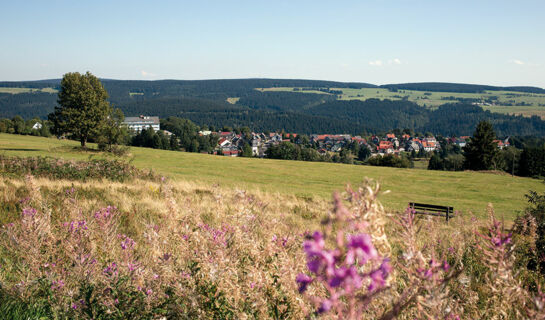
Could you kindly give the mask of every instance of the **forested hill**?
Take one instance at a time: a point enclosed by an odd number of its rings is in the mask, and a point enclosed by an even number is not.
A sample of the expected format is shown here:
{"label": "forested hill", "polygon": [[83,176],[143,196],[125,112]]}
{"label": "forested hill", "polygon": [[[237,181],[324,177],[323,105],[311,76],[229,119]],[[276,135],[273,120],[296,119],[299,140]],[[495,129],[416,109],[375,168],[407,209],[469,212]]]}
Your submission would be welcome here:
{"label": "forested hill", "polygon": [[529,93],[534,93],[545,94],[545,89],[537,87],[525,86],[509,86],[505,87],[484,85],[452,83],[430,82],[425,82],[421,83],[390,84],[379,86],[382,88],[386,88],[394,90],[415,90],[420,91],[443,92],[472,93],[480,93],[486,91],[513,91]]}
{"label": "forested hill", "polygon": [[[197,81],[183,80],[138,81],[103,79],[102,81],[110,96],[110,101],[128,116],[143,114],[162,117],[176,116],[190,119],[200,125],[204,124],[218,126],[248,126],[254,130],[282,130],[303,133],[344,133],[359,134],[363,132],[377,132],[400,128],[408,128],[423,132],[427,131],[447,135],[470,135],[479,120],[487,119],[493,122],[498,135],[528,135],[545,136],[545,122],[538,117],[527,118],[505,115],[484,111],[481,107],[468,104],[448,104],[433,110],[425,108],[409,101],[401,100],[394,101],[373,99],[342,101],[335,88],[357,89],[372,88],[456,92],[479,92],[483,90],[518,90],[522,92],[540,92],[541,88],[527,87],[512,87],[508,88],[462,84],[436,83],[419,83],[377,86],[365,83],[346,83],[327,81],[275,79],[201,80]],[[13,82],[0,82],[0,118],[11,118],[18,115],[28,119],[34,117],[45,118],[55,107],[60,80]],[[306,88],[294,90],[285,88]]]}

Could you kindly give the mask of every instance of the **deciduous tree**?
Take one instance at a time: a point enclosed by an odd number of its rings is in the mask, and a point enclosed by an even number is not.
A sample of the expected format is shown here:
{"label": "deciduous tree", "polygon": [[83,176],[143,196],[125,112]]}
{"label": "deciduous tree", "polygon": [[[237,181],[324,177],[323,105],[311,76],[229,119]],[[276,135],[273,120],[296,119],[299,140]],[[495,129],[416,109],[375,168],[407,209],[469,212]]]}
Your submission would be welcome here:
{"label": "deciduous tree", "polygon": [[55,107],[54,113],[50,114],[49,118],[53,123],[53,130],[57,135],[68,134],[75,138],[79,139],[82,147],[85,147],[89,138],[98,134],[101,124],[111,113],[111,107],[107,100],[108,95],[99,79],[89,72],[82,74],[76,72],[65,74],[61,82],[61,87],[58,96],[58,102],[59,106]]}

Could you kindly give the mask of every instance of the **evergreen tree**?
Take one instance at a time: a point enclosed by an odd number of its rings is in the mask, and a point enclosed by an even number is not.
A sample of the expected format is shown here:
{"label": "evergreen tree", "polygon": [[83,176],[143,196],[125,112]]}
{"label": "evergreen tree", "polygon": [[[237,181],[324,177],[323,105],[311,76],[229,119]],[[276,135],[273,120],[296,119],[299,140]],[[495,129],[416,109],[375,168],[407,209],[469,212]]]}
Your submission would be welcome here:
{"label": "evergreen tree", "polygon": [[497,145],[493,140],[497,137],[490,122],[486,121],[481,121],[477,126],[472,138],[471,138],[469,142],[464,148],[465,161],[464,165],[467,169],[474,170],[489,170],[493,168],[495,159],[497,152]]}

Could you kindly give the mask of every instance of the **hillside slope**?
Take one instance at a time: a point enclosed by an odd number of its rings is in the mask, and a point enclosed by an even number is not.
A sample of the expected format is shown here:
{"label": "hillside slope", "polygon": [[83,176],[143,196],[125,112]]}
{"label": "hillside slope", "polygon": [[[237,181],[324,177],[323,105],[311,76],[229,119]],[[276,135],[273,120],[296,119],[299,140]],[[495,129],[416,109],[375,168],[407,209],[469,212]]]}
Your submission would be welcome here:
{"label": "hillside slope", "polygon": [[[176,152],[132,147],[130,159],[132,164],[140,168],[151,168],[155,171],[178,180],[196,181],[233,187],[293,195],[311,200],[315,198],[328,199],[333,191],[343,189],[346,182],[357,186],[366,178],[371,178],[381,183],[383,190],[393,191],[381,197],[382,201],[389,209],[402,210],[412,201],[453,206],[458,210],[465,212],[471,211],[478,216],[486,217],[485,209],[489,202],[493,204],[497,214],[511,221],[526,204],[524,196],[529,190],[545,192],[545,184],[538,180],[491,173],[467,172],[447,172],[323,163],[244,158],[233,158],[192,153]],[[70,159],[87,159],[91,157],[104,157],[101,153],[77,151],[77,142],[36,137],[0,134],[0,153],[7,155],[28,156],[52,156]]]}

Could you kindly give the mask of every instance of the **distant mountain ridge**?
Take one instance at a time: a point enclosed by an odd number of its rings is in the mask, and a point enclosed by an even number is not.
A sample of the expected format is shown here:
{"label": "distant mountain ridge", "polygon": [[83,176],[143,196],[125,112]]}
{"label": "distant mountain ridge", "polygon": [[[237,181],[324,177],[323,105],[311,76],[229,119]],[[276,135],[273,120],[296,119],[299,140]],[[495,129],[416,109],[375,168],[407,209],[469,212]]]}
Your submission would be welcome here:
{"label": "distant mountain ridge", "polygon": [[[423,132],[427,131],[445,135],[470,135],[479,120],[488,120],[493,123],[499,135],[528,135],[545,136],[545,122],[536,116],[529,118],[492,113],[472,104],[447,104],[434,110],[425,108],[410,101],[403,100],[400,93],[400,100],[369,99],[365,101],[353,100],[338,100],[334,88],[364,89],[368,88],[387,89],[391,91],[406,90],[480,93],[485,90],[517,90],[523,93],[545,93],[545,89],[534,87],[503,87],[480,85],[431,82],[381,85],[363,83],[294,79],[238,79],[216,80],[122,80],[102,79],[103,83],[109,94],[111,103],[122,110],[126,116],[155,115],[163,118],[174,116],[190,119],[199,125],[230,126],[247,126],[256,131],[273,130],[302,133],[344,133],[359,134],[363,132],[375,133],[379,131],[408,128]],[[57,95],[49,92],[33,91],[12,94],[7,90],[0,95],[0,118],[11,118],[18,115],[28,119],[35,117],[45,119],[56,105]],[[35,89],[52,88],[59,89],[60,78],[36,81],[0,82],[0,88],[30,88]],[[317,89],[306,92],[301,90],[267,91],[261,92],[255,88],[304,88]]]}
{"label": "distant mountain ridge", "polygon": [[[350,88],[381,88],[438,92],[451,92],[470,93],[481,92],[485,90],[494,91],[514,91],[532,93],[541,93],[545,94],[545,89],[533,86],[496,86],[477,84],[454,83],[444,82],[422,82],[376,85],[368,83],[297,79],[246,78],[242,79],[218,79],[196,80],[174,80],[170,79],[158,80],[129,80],[101,79],[105,84],[109,82],[116,83],[120,85],[138,88],[145,88],[159,84],[169,86],[184,86],[191,85],[196,86],[217,87],[219,83],[226,83],[221,86],[234,87],[249,87],[255,88],[274,87],[327,87]],[[56,87],[60,85],[60,79],[43,79],[45,80],[21,81],[0,81],[0,87],[22,87],[35,88]]]}

